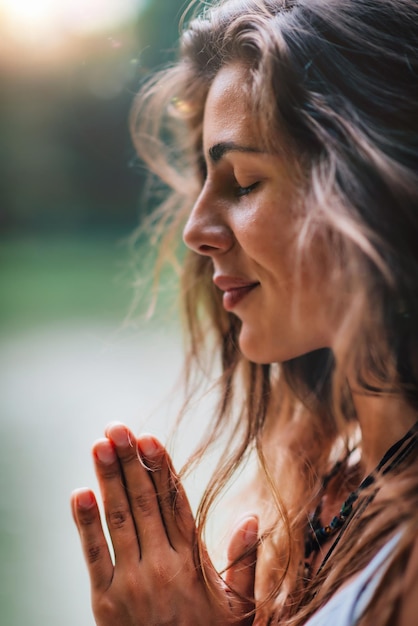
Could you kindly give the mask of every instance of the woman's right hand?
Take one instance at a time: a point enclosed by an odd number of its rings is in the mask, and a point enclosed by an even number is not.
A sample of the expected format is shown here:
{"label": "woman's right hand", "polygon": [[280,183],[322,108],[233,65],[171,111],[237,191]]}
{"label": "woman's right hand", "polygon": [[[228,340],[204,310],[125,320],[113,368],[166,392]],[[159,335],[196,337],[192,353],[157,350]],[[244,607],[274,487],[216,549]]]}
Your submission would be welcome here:
{"label": "woman's right hand", "polygon": [[[220,579],[206,554],[204,572],[198,561],[196,553],[196,527],[188,500],[165,449],[155,438],[147,435],[137,439],[123,424],[114,424],[106,431],[106,438],[95,443],[93,452],[108,528],[115,556],[113,563],[103,529],[95,496],[90,490],[78,490],[72,496],[73,515],[79,532],[91,582],[93,612],[98,626],[206,626],[236,624],[247,626],[253,623],[253,618],[246,615],[254,608],[253,601],[257,538],[257,520],[253,515],[247,518],[235,529],[228,552],[230,566],[224,581]],[[243,552],[245,557],[235,562]]]}

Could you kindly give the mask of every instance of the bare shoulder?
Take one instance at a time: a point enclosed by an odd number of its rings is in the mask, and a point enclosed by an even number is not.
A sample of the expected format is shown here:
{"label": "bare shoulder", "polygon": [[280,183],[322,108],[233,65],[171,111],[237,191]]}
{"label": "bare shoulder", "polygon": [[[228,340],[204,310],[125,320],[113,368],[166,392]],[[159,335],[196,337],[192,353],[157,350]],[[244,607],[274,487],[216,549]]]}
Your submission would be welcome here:
{"label": "bare shoulder", "polygon": [[418,535],[412,547],[412,551],[405,574],[404,583],[405,581],[401,602],[399,614],[396,624],[396,626],[412,626],[418,623]]}

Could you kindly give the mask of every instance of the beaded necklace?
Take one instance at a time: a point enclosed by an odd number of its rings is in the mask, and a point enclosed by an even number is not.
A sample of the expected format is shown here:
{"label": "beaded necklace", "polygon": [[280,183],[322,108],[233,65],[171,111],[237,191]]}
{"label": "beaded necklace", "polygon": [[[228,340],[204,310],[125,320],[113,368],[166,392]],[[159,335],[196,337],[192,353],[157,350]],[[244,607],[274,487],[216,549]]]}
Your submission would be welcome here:
{"label": "beaded necklace", "polygon": [[[385,475],[394,469],[414,451],[418,444],[418,421],[412,428],[398,441],[389,448],[373,472],[362,481],[356,490],[351,493],[343,503],[338,514],[334,516],[328,525],[322,526],[320,521],[321,507],[320,503],[309,521],[305,543],[305,578],[310,577],[310,565],[306,560],[314,553],[318,552],[327,539],[340,532],[324,559],[320,567],[321,570],[341,538],[342,530],[347,526],[353,515],[354,505],[362,491],[374,483],[378,475]],[[329,481],[338,471],[344,462],[339,462],[334,469],[324,480],[323,487],[325,489]],[[364,508],[371,502],[376,492],[367,498]]]}

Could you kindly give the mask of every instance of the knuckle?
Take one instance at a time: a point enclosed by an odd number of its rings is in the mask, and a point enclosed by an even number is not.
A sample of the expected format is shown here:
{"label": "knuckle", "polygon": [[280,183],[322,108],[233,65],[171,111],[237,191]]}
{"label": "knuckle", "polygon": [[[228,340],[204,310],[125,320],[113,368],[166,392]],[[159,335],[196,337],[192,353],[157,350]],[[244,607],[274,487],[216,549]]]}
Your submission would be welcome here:
{"label": "knuckle", "polygon": [[94,510],[90,510],[84,511],[79,510],[78,513],[78,518],[79,524],[83,527],[87,527],[91,526],[96,522],[97,518],[96,512]]}
{"label": "knuckle", "polygon": [[86,555],[87,553],[87,560],[89,564],[93,564],[100,560],[100,559],[102,555],[102,550],[100,546],[96,544],[87,548]]}
{"label": "knuckle", "polygon": [[130,512],[126,509],[121,509],[114,510],[108,513],[107,519],[109,530],[118,530],[122,528],[126,525],[128,518],[129,520]]}
{"label": "knuckle", "polygon": [[171,488],[158,495],[161,501],[164,508],[170,509],[174,513],[178,510],[178,493],[176,489]]}
{"label": "knuckle", "polygon": [[114,600],[106,594],[103,594],[99,598],[93,599],[93,611],[98,622],[102,621],[103,619],[103,623],[113,623],[117,624],[120,617],[117,607]]}
{"label": "knuckle", "polygon": [[115,479],[120,480],[121,473],[118,465],[111,465],[109,466],[103,466],[99,468],[100,474],[103,479],[107,481],[111,481]]}
{"label": "knuckle", "polygon": [[141,513],[144,517],[149,517],[155,513],[156,500],[156,496],[154,492],[144,492],[139,494],[135,494],[132,498],[132,503],[133,507]]}

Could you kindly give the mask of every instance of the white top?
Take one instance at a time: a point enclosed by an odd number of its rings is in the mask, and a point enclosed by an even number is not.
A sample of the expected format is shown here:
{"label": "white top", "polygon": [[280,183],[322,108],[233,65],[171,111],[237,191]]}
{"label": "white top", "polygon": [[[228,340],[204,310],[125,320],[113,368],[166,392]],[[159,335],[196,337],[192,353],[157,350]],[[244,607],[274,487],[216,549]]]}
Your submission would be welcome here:
{"label": "white top", "polygon": [[353,581],[339,591],[307,621],[305,626],[355,626],[371,599],[390,561],[390,557],[393,550],[400,539],[401,533],[397,533],[391,540],[386,543],[370,562],[357,576]]}

